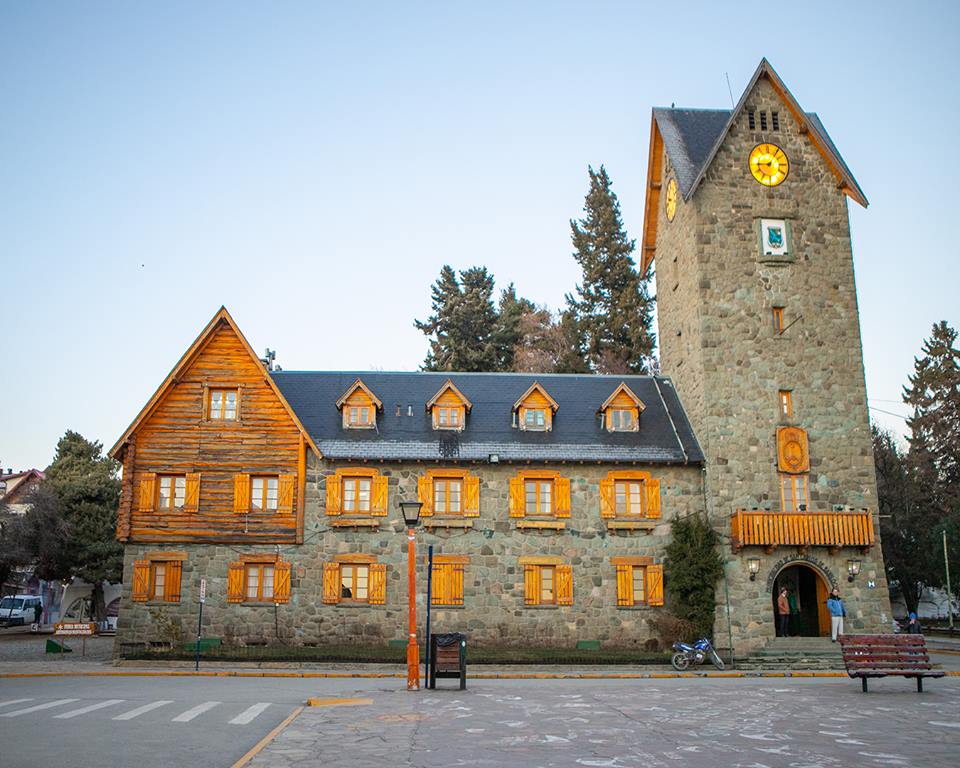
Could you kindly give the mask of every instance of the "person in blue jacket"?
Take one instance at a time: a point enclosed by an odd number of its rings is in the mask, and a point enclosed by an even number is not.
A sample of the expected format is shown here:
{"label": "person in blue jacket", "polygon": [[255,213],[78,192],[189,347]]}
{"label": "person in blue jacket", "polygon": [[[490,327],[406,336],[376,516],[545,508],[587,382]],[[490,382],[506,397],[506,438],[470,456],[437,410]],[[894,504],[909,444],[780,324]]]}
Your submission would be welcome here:
{"label": "person in blue jacket", "polygon": [[915,612],[910,612],[906,630],[910,634],[922,634],[922,627]]}
{"label": "person in blue jacket", "polygon": [[831,617],[831,636],[832,642],[836,642],[838,635],[844,634],[844,627],[843,623],[846,612],[842,599],[840,598],[838,589],[834,587],[827,602],[827,606]]}

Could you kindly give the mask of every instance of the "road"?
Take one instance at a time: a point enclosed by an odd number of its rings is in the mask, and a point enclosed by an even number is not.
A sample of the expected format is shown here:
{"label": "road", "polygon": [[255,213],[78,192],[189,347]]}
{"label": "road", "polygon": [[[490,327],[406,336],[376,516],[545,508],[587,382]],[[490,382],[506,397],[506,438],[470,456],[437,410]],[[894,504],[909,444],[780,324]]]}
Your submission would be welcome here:
{"label": "road", "polygon": [[95,768],[194,766],[230,766],[306,699],[322,688],[324,695],[345,696],[386,686],[384,680],[316,680],[267,678],[87,677],[0,679],[0,765],[22,768],[74,765]]}

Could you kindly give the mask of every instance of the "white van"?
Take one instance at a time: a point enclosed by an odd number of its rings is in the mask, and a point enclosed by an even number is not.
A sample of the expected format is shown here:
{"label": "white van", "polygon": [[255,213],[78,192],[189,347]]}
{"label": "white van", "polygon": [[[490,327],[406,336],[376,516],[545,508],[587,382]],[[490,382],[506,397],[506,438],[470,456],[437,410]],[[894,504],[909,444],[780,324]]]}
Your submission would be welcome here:
{"label": "white van", "polygon": [[42,598],[38,595],[21,594],[3,597],[0,601],[0,626],[23,625],[33,624],[35,620],[35,607],[39,605],[42,609]]}

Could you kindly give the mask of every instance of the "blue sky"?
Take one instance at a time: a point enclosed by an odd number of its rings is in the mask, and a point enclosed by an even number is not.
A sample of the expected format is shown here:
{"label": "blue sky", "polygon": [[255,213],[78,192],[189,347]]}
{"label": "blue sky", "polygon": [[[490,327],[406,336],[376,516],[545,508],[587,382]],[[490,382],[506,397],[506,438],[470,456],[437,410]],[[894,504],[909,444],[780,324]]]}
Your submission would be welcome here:
{"label": "blue sky", "polygon": [[[850,207],[869,396],[875,409],[904,413],[899,394],[923,338],[941,318],[958,327],[953,147],[957,135],[960,50],[942,35],[960,24],[958,6],[950,3],[812,3],[757,12],[757,3],[180,3],[8,3],[0,5],[0,272],[5,290],[0,310],[6,365],[1,381],[0,466],[46,466],[58,438],[68,427],[111,445],[221,303],[228,307],[258,352],[270,345],[285,369],[416,369],[427,344],[412,322],[429,314],[429,287],[444,262],[462,269],[479,263],[535,301],[558,307],[579,276],[571,252],[568,220],[581,213],[589,166],[607,165],[631,236],[640,237],[651,106],[730,107],[726,72],[736,98],[765,54],[806,110],[818,112],[872,203],[868,210]],[[902,420],[872,411],[880,423],[903,430]]]}

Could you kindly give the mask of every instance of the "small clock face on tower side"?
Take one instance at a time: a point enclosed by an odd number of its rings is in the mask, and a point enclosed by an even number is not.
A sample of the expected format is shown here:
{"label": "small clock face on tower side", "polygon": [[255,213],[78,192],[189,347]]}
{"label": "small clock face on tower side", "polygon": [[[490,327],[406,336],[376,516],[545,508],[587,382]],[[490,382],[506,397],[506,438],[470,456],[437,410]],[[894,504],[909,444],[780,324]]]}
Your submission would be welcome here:
{"label": "small clock face on tower side", "polygon": [[675,179],[670,179],[666,190],[665,205],[666,213],[668,220],[672,222],[675,216],[676,212],[678,196],[677,193],[677,185]]}
{"label": "small clock face on tower side", "polygon": [[749,157],[749,164],[751,172],[756,181],[765,186],[771,187],[780,184],[787,177],[789,166],[787,156],[781,148],[774,144],[766,143],[759,145],[752,150]]}

